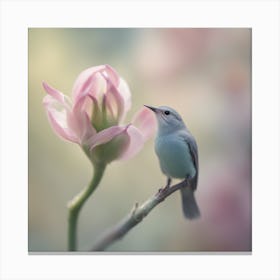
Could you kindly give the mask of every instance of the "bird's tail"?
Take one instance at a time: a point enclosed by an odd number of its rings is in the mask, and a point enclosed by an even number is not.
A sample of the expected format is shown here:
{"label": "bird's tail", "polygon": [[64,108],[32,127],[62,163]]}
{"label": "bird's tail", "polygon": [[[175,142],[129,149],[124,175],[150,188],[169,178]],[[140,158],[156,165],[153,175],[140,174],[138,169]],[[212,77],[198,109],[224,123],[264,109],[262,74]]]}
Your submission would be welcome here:
{"label": "bird's tail", "polygon": [[182,201],[183,206],[183,210],[185,218],[190,219],[195,219],[199,217],[200,217],[200,211],[195,199],[194,192],[190,187],[186,187],[181,189]]}

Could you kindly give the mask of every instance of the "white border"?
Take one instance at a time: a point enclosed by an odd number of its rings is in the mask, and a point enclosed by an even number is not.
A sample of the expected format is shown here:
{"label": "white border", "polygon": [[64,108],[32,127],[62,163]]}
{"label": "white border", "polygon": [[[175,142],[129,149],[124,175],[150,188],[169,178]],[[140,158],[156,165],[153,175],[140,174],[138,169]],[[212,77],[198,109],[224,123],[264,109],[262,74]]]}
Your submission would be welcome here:
{"label": "white border", "polygon": [[[0,266],[1,279],[167,279],[279,279],[279,235],[279,145],[279,5],[278,1],[155,1],[130,2],[104,1],[21,1],[1,1],[1,240],[1,253]],[[138,256],[102,256],[90,255],[78,256],[74,255],[36,256],[27,254],[27,37],[27,27],[93,27],[111,27],[249,27],[253,27],[253,255],[236,255]]]}

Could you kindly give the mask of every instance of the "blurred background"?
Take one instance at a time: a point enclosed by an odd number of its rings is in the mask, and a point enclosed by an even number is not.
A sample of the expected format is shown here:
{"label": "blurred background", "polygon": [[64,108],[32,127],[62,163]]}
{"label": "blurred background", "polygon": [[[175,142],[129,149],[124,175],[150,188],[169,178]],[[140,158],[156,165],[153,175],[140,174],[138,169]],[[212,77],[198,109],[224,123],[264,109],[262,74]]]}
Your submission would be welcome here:
{"label": "blurred background", "polygon": [[[52,29],[30,28],[29,33],[29,76],[29,213],[29,251],[66,251],[67,243],[67,202],[83,188],[91,180],[92,170],[90,163],[77,144],[62,141],[54,134],[48,122],[42,101],[45,94],[41,84],[43,80],[71,97],[72,84],[80,72],[89,67],[108,63],[128,82],[132,95],[132,107],[127,116],[126,123],[130,121],[134,113],[145,104],[154,106],[167,105],[173,107],[181,114],[192,134],[196,137],[199,149],[200,176],[196,196],[202,215],[199,220],[189,221],[184,219],[181,207],[181,198],[179,192],[175,193],[153,210],[138,226],[134,228],[121,240],[113,244],[107,251],[131,252],[228,251],[251,251],[251,33],[251,29],[240,28],[212,29],[194,29],[190,28],[168,29]],[[81,211],[78,230],[79,250],[88,250],[100,234],[123,218],[131,209],[136,202],[142,203],[166,183],[166,179],[160,170],[151,139],[137,156],[128,161],[115,161],[109,165],[99,187]]]}

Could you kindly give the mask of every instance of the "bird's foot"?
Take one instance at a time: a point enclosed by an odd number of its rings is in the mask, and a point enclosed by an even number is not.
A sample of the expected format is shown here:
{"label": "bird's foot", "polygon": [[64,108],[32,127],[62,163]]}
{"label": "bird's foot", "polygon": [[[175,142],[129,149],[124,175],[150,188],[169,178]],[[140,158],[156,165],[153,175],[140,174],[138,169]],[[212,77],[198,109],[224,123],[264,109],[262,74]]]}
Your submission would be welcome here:
{"label": "bird's foot", "polygon": [[186,187],[190,186],[190,182],[192,178],[192,177],[188,175],[182,182],[182,185],[183,183],[185,187]]}
{"label": "bird's foot", "polygon": [[170,187],[171,186],[166,186],[164,187],[159,189],[158,192],[159,193],[165,193]]}
{"label": "bird's foot", "polygon": [[164,193],[168,188],[166,186],[164,187],[159,189],[158,192],[160,193]]}
{"label": "bird's foot", "polygon": [[167,191],[170,187],[171,183],[171,178],[168,178],[167,181],[167,183],[165,187],[164,188],[160,188],[158,191],[159,193],[163,193]]}

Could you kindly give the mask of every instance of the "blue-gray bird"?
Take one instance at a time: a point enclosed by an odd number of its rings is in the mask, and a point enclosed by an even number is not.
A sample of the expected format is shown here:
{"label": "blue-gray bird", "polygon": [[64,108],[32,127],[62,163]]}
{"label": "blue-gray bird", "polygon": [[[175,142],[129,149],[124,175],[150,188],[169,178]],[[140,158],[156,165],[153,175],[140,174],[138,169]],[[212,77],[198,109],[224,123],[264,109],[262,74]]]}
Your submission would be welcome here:
{"label": "blue-gray bird", "polygon": [[155,113],[158,123],[158,130],[155,142],[155,151],[159,159],[160,166],[162,171],[167,177],[167,184],[166,188],[169,188],[172,178],[186,179],[189,183],[189,185],[181,189],[182,200],[184,216],[188,219],[194,219],[200,217],[200,212],[195,199],[194,193],[197,187],[199,166],[198,165],[198,148],[195,139],[187,128],[179,114],[173,109],[166,106],[155,107],[144,105]]}

